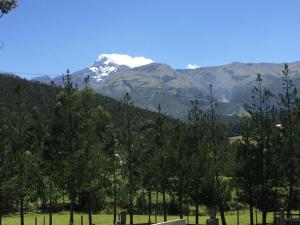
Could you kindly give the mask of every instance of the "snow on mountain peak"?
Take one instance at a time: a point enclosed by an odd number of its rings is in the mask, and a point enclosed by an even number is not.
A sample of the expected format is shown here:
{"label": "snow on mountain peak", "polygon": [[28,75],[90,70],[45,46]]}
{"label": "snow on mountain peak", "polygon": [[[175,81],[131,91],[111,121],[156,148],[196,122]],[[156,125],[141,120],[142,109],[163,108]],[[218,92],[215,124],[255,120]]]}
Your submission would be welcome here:
{"label": "snow on mountain peak", "polygon": [[112,64],[123,65],[133,68],[149,64],[154,62],[153,60],[145,58],[146,57],[132,57],[128,55],[116,54],[100,54],[97,61],[102,61],[105,65]]}
{"label": "snow on mountain peak", "polygon": [[192,64],[188,64],[186,68],[187,69],[196,69],[200,67],[199,65]]}
{"label": "snow on mountain peak", "polygon": [[110,74],[114,72],[116,72],[120,70],[121,66],[126,66],[130,68],[133,68],[149,64],[154,62],[153,60],[142,57],[132,57],[127,55],[115,54],[100,54],[94,65],[89,68],[89,70],[93,72],[92,78],[93,78],[98,82],[102,81],[106,77]]}
{"label": "snow on mountain peak", "polygon": [[111,72],[114,72],[118,69],[113,66],[101,66],[98,68],[94,66],[93,66],[89,68],[91,71],[95,73],[95,75],[91,77],[93,77],[98,82],[100,82],[104,77],[108,76]]}

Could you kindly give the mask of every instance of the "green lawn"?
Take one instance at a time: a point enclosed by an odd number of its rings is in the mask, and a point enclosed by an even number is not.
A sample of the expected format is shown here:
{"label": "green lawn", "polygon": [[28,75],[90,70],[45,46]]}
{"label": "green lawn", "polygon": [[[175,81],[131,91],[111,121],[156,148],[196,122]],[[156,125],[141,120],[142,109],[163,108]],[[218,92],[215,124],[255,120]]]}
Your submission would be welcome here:
{"label": "green lawn", "polygon": [[[38,225],[43,225],[43,219],[45,216],[46,225],[48,225],[48,214],[37,214],[31,213],[25,215],[25,225],[35,225],[35,217],[37,217]],[[111,225],[113,220],[113,215],[102,214],[93,215],[93,221],[95,225]],[[69,217],[68,212],[58,213],[53,215],[53,225],[68,225]],[[2,222],[3,225],[16,225],[20,224],[18,215],[11,216],[7,216],[3,217]],[[228,225],[237,225],[237,218],[235,212],[231,211],[226,213],[226,220]],[[242,210],[240,213],[240,225],[249,225],[249,215],[248,210],[245,210],[244,215]],[[134,215],[134,223],[146,223],[148,220],[148,215]],[[80,225],[80,219],[81,215],[83,215],[84,221],[84,225],[88,225],[88,219],[87,214],[82,214],[76,213],[75,216],[75,225]],[[186,221],[190,223],[194,223],[194,216],[189,216],[189,218],[185,217]],[[206,217],[200,215],[200,223],[205,224]],[[273,221],[272,213],[268,213],[268,223]],[[168,220],[178,219],[178,216],[168,216]],[[163,220],[163,216],[158,216],[158,222]],[[258,216],[258,222],[261,223],[261,213]],[[152,222],[154,222],[155,217],[152,215]],[[129,217],[127,217],[127,222],[129,222]],[[254,220],[255,223],[255,217]],[[220,223],[221,225],[221,220]]]}

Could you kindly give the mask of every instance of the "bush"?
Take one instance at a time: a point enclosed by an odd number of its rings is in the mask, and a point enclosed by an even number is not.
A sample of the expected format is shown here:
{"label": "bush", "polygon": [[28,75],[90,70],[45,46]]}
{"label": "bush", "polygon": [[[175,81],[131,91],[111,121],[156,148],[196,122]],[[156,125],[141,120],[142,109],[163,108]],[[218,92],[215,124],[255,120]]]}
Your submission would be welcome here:
{"label": "bush", "polygon": [[135,209],[136,213],[141,214],[147,214],[147,201],[144,193],[140,193],[137,197],[135,205]]}
{"label": "bush", "polygon": [[[173,196],[172,196],[170,201],[168,205],[168,214],[171,215],[179,215],[180,213],[180,205],[178,200]],[[189,207],[187,206],[189,205],[183,204],[183,214],[188,214],[190,211]]]}

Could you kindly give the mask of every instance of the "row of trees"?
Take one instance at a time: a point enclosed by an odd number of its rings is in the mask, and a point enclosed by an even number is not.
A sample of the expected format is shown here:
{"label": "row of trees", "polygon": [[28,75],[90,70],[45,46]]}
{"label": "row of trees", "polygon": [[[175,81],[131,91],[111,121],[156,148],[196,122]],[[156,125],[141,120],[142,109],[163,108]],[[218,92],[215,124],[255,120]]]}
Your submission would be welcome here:
{"label": "row of trees", "polygon": [[[253,225],[253,207],[259,208],[263,214],[262,224],[266,224],[267,212],[276,210],[280,207],[286,207],[288,212],[298,207],[297,190],[299,190],[299,154],[300,134],[299,113],[300,108],[295,87],[289,77],[289,70],[286,64],[283,74],[283,93],[278,104],[273,94],[264,88],[261,76],[257,76],[257,84],[253,91],[253,102],[246,107],[248,114],[243,117],[240,123],[242,137],[233,142],[228,138],[226,125],[222,122],[216,113],[212,86],[210,86],[210,106],[208,111],[201,111],[198,99],[193,100],[185,122],[168,118],[158,105],[158,111],[151,119],[138,120],[133,105],[133,101],[127,92],[117,110],[122,111],[121,123],[117,126],[111,115],[96,103],[95,96],[89,85],[89,77],[85,79],[85,88],[81,91],[75,90],[69,71],[64,78],[64,87],[56,97],[49,103],[48,112],[41,112],[37,105],[29,112],[24,110],[23,91],[21,84],[16,86],[15,93],[17,106],[13,112],[3,107],[0,111],[0,219],[7,209],[20,209],[20,224],[24,225],[24,213],[31,208],[39,208],[49,213],[49,224],[52,225],[52,213],[59,208],[59,202],[68,202],[70,213],[70,225],[74,225],[74,209],[88,211],[90,225],[93,225],[92,212],[105,209],[114,213],[114,225],[117,220],[117,212],[121,209],[126,209],[130,215],[130,224],[134,223],[134,214],[142,196],[146,212],[151,223],[151,215],[157,215],[161,209],[166,221],[170,207],[168,199],[178,202],[178,213],[181,219],[191,205],[195,206],[195,222],[199,224],[199,206],[206,205],[212,215],[217,209],[220,213],[222,224],[226,225],[225,212],[230,201],[238,201],[249,205],[250,213],[250,224]],[[162,197],[161,203],[158,196]]]}
{"label": "row of trees", "polygon": [[[283,91],[278,98],[269,90],[263,87],[263,81],[260,74],[257,75],[257,86],[253,89],[252,104],[247,105],[247,110],[250,115],[242,119],[240,124],[241,128],[242,141],[237,144],[237,161],[238,163],[236,173],[237,184],[243,191],[241,198],[249,204],[251,224],[253,224],[253,206],[260,208],[263,214],[263,224],[266,223],[267,212],[284,205],[286,208],[288,217],[290,217],[291,210],[299,207],[299,167],[300,163],[299,159],[300,135],[299,117],[300,109],[299,100],[297,97],[297,90],[289,76],[290,71],[285,64],[282,77]],[[277,98],[280,101],[276,102]]]}

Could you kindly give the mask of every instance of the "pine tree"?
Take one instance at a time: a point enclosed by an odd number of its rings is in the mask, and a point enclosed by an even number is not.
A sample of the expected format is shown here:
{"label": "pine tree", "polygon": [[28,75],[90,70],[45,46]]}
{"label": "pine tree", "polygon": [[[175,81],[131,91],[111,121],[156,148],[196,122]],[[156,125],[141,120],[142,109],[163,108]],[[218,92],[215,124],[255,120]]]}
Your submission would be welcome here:
{"label": "pine tree", "polygon": [[134,183],[137,182],[134,180],[135,170],[134,154],[133,145],[132,124],[133,122],[132,113],[131,109],[133,105],[133,102],[131,96],[127,93],[126,93],[123,98],[124,109],[125,119],[125,127],[124,134],[126,139],[124,148],[125,152],[125,161],[126,171],[128,176],[129,198],[129,202],[130,224],[132,225],[133,223],[133,218],[134,210],[133,201],[135,185]]}
{"label": "pine tree", "polygon": [[237,196],[240,200],[244,201],[249,204],[250,225],[254,225],[253,215],[254,199],[254,189],[257,182],[256,178],[259,172],[257,169],[260,165],[257,165],[259,161],[259,155],[257,149],[254,144],[251,138],[251,118],[244,116],[240,121],[240,125],[242,140],[235,144],[236,152],[235,182],[237,189],[242,189],[241,194]]}
{"label": "pine tree", "polygon": [[297,100],[297,90],[290,78],[290,72],[287,64],[285,64],[282,77],[284,94],[280,94],[281,104],[281,111],[282,131],[284,143],[283,144],[285,154],[286,164],[286,173],[288,184],[288,197],[287,212],[287,216],[289,217],[294,204],[293,203],[295,198],[294,193],[295,193],[296,175],[297,167],[296,169],[297,162],[296,164],[295,140],[295,127]]}
{"label": "pine tree", "polygon": [[20,209],[20,225],[24,225],[24,160],[24,148],[23,150],[24,145],[23,140],[24,142],[24,116],[22,112],[21,90],[21,86],[18,84],[15,90],[17,95],[17,103],[18,113],[17,117],[18,121],[17,127],[18,141],[17,149],[18,147],[19,165],[19,185],[18,185],[20,189],[19,195]]}
{"label": "pine tree", "polygon": [[172,190],[176,193],[178,197],[179,207],[179,215],[181,220],[183,217],[183,206],[184,188],[186,184],[186,165],[187,161],[186,156],[184,153],[184,135],[183,137],[184,129],[177,118],[173,133],[170,138],[171,138],[170,149],[170,154],[167,155],[168,168],[169,172],[169,182],[171,186],[172,184]]}
{"label": "pine tree", "polygon": [[78,186],[82,177],[81,172],[79,165],[80,155],[80,141],[79,134],[80,124],[82,119],[80,115],[80,96],[78,92],[74,89],[72,79],[68,70],[67,73],[64,77],[64,88],[62,92],[58,95],[57,102],[54,110],[54,114],[52,124],[52,134],[54,139],[53,141],[55,151],[57,151],[60,158],[60,167],[66,169],[59,171],[60,178],[57,179],[62,189],[66,188],[68,192],[70,201],[70,217],[69,224],[74,225],[74,209],[76,193],[76,190],[78,190]]}
{"label": "pine tree", "polygon": [[93,130],[92,112],[93,102],[93,98],[92,100],[93,95],[92,91],[89,87],[89,77],[84,78],[84,89],[81,93],[83,126],[81,131],[83,146],[83,154],[84,160],[80,160],[83,164],[83,173],[85,174],[85,178],[82,184],[83,188],[81,188],[83,192],[87,199],[88,205],[88,211],[89,225],[93,225],[92,218],[92,199],[94,193],[91,186],[91,181],[94,179],[93,174],[95,168],[91,165],[91,157],[93,157],[93,151],[92,146],[95,141],[95,136]]}
{"label": "pine tree", "polygon": [[208,134],[207,138],[208,144],[209,154],[213,163],[210,167],[212,172],[213,184],[214,195],[215,195],[212,199],[212,203],[215,203],[218,207],[220,211],[222,224],[226,225],[224,203],[227,200],[228,196],[226,191],[228,187],[227,186],[227,181],[222,178],[222,171],[224,174],[225,163],[227,159],[228,155],[228,150],[229,150],[228,146],[227,131],[226,127],[220,120],[217,115],[215,111],[215,102],[214,104],[212,85],[210,85],[210,109],[207,114],[207,119],[209,126]]}
{"label": "pine tree", "polygon": [[189,166],[189,173],[186,175],[190,178],[188,180],[189,192],[192,200],[195,205],[195,223],[199,225],[199,207],[201,203],[202,192],[201,190],[204,182],[207,164],[208,160],[207,159],[206,146],[207,142],[205,141],[204,134],[208,127],[204,120],[204,115],[199,106],[199,102],[196,97],[191,103],[191,108],[188,112],[188,130],[187,134],[185,138],[185,146],[189,149],[185,149],[185,155],[190,156],[187,157]]}
{"label": "pine tree", "polygon": [[166,166],[165,164],[166,158],[164,146],[164,123],[165,117],[163,113],[161,111],[161,107],[162,106],[158,105],[158,114],[155,120],[155,130],[156,128],[155,143],[156,151],[159,157],[160,165],[160,181],[161,191],[163,199],[163,205],[164,221],[167,221],[167,214],[166,195]]}
{"label": "pine tree", "polygon": [[111,120],[110,116],[101,106],[95,107],[94,94],[89,85],[89,76],[85,80],[85,87],[81,94],[81,114],[82,122],[80,134],[81,150],[80,155],[81,153],[80,161],[83,178],[80,185],[80,190],[84,198],[86,198],[89,221],[89,225],[93,225],[92,218],[93,204],[99,193],[104,187],[106,182],[104,176],[108,162],[108,154],[104,151],[108,146],[108,135],[110,120]]}
{"label": "pine tree", "polygon": [[147,204],[148,212],[148,223],[151,223],[152,207],[152,193],[157,187],[157,178],[159,175],[156,170],[152,169],[158,164],[154,144],[155,146],[155,126],[154,121],[150,120],[151,121],[146,121],[141,127],[141,132],[139,136],[139,144],[140,148],[143,152],[142,153],[142,157],[141,161],[143,162],[140,167],[140,173],[142,176],[142,184],[144,189],[146,189],[148,198],[148,206]]}
{"label": "pine tree", "polygon": [[258,158],[257,156],[258,165],[256,175],[258,182],[256,186],[255,194],[256,202],[257,207],[262,211],[262,224],[265,225],[266,223],[267,213],[270,209],[270,207],[274,207],[274,197],[273,180],[278,178],[270,171],[274,170],[273,163],[273,156],[272,145],[271,140],[272,134],[275,128],[276,122],[274,119],[275,108],[272,104],[271,97],[272,99],[273,95],[267,88],[263,88],[261,75],[257,73],[257,78],[256,80],[257,84],[254,88],[252,92],[252,104],[246,106],[247,110],[251,117],[251,138],[256,144],[258,152]]}
{"label": "pine tree", "polygon": [[10,177],[12,177],[14,170],[12,162],[15,156],[13,150],[12,152],[11,135],[13,132],[13,128],[12,119],[9,112],[5,108],[0,108],[0,165],[0,225],[2,224],[2,216],[5,209],[12,207],[12,203],[14,200],[13,195],[14,191],[13,186],[10,181]]}

